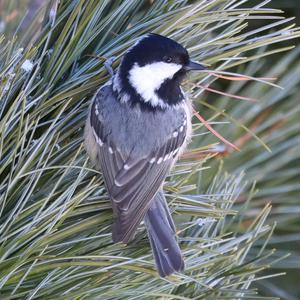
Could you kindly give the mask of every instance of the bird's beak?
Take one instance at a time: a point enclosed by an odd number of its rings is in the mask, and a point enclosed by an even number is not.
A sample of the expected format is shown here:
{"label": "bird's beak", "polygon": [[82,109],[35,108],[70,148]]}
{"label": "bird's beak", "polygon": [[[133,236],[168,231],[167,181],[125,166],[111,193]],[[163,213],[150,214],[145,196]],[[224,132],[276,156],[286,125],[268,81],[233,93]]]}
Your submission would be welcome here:
{"label": "bird's beak", "polygon": [[202,65],[196,62],[190,61],[189,64],[184,67],[186,71],[196,70],[200,71],[203,70],[207,70],[205,69],[207,68]]}

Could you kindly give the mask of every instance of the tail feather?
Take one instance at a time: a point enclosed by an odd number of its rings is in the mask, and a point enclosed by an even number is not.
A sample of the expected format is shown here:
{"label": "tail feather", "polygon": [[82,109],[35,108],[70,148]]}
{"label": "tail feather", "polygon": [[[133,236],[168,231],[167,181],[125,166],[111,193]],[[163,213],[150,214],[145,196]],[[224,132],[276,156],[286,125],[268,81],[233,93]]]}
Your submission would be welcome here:
{"label": "tail feather", "polygon": [[157,194],[153,200],[151,205],[145,217],[145,223],[150,241],[155,260],[159,273],[163,277],[167,276],[177,271],[182,271],[184,268],[184,263],[180,249],[177,240],[175,227],[171,216],[164,196],[162,191]]}

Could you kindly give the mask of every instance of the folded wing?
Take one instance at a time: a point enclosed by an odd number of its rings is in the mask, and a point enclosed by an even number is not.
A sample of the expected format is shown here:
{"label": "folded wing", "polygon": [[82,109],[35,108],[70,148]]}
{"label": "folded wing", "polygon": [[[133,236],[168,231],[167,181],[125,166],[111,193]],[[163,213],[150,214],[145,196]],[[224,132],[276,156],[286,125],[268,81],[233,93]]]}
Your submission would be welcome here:
{"label": "folded wing", "polygon": [[99,161],[107,189],[112,202],[113,210],[115,218],[115,222],[113,230],[113,238],[115,242],[120,241],[128,243],[133,236],[137,227],[144,217],[151,203],[151,201],[162,185],[176,158],[179,150],[185,140],[186,134],[186,128],[184,124],[178,128],[174,128],[174,133],[168,138],[164,144],[155,149],[149,149],[150,152],[140,157],[135,157],[129,153],[129,155],[121,152],[117,139],[112,141],[109,133],[104,134],[104,125],[99,117],[99,113],[96,109],[94,100],[90,114],[90,124],[97,147],[97,159]]}

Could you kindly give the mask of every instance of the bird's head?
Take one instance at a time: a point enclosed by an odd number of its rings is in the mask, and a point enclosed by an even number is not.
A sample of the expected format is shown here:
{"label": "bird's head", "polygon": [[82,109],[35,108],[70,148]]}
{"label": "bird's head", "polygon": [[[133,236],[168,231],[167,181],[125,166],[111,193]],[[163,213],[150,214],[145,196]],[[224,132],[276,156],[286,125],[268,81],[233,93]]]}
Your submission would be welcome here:
{"label": "bird's head", "polygon": [[124,97],[124,101],[138,102],[143,105],[152,108],[164,108],[172,105],[176,105],[185,98],[179,85],[189,70],[202,70],[206,68],[195,62],[191,61],[187,50],[181,45],[173,40],[157,34],[149,34],[141,39],[127,51],[122,60],[116,76],[114,80],[114,88]]}

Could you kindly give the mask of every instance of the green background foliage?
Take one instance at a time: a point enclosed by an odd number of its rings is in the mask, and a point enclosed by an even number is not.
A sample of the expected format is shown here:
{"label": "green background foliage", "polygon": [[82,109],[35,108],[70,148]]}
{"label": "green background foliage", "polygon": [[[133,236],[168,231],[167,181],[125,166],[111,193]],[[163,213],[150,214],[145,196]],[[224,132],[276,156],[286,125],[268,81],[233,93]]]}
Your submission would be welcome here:
{"label": "green background foliage", "polygon": [[[2,0],[0,7],[0,85],[0,299],[276,299],[299,299],[300,292],[295,279],[299,269],[299,158],[300,106],[298,96],[300,76],[299,47],[292,49],[300,32],[277,8],[284,8],[282,2],[222,0],[203,1],[77,0],[45,1],[45,5],[37,12],[40,1],[10,1]],[[90,164],[82,145],[83,128],[91,95],[109,78],[103,60],[112,56],[118,58],[113,66],[117,67],[121,56],[141,35],[152,31],[163,34],[175,39],[187,47],[193,58],[210,65],[210,69],[219,75],[229,71],[240,76],[248,76],[248,81],[228,81],[215,77],[211,71],[189,77],[184,84],[197,109],[217,131],[240,148],[239,152],[222,143],[194,118],[194,138],[187,155],[180,160],[168,178],[164,188],[177,225],[180,243],[187,265],[187,272],[162,279],[157,275],[146,235],[142,226],[133,242],[126,246],[112,243],[110,233],[112,214],[101,176]],[[229,94],[256,98],[256,103],[234,99]],[[222,95],[207,91],[206,86],[227,93]],[[262,77],[277,77],[276,81],[265,81]],[[284,1],[290,5],[298,1]],[[28,6],[29,14],[23,17]]]}

